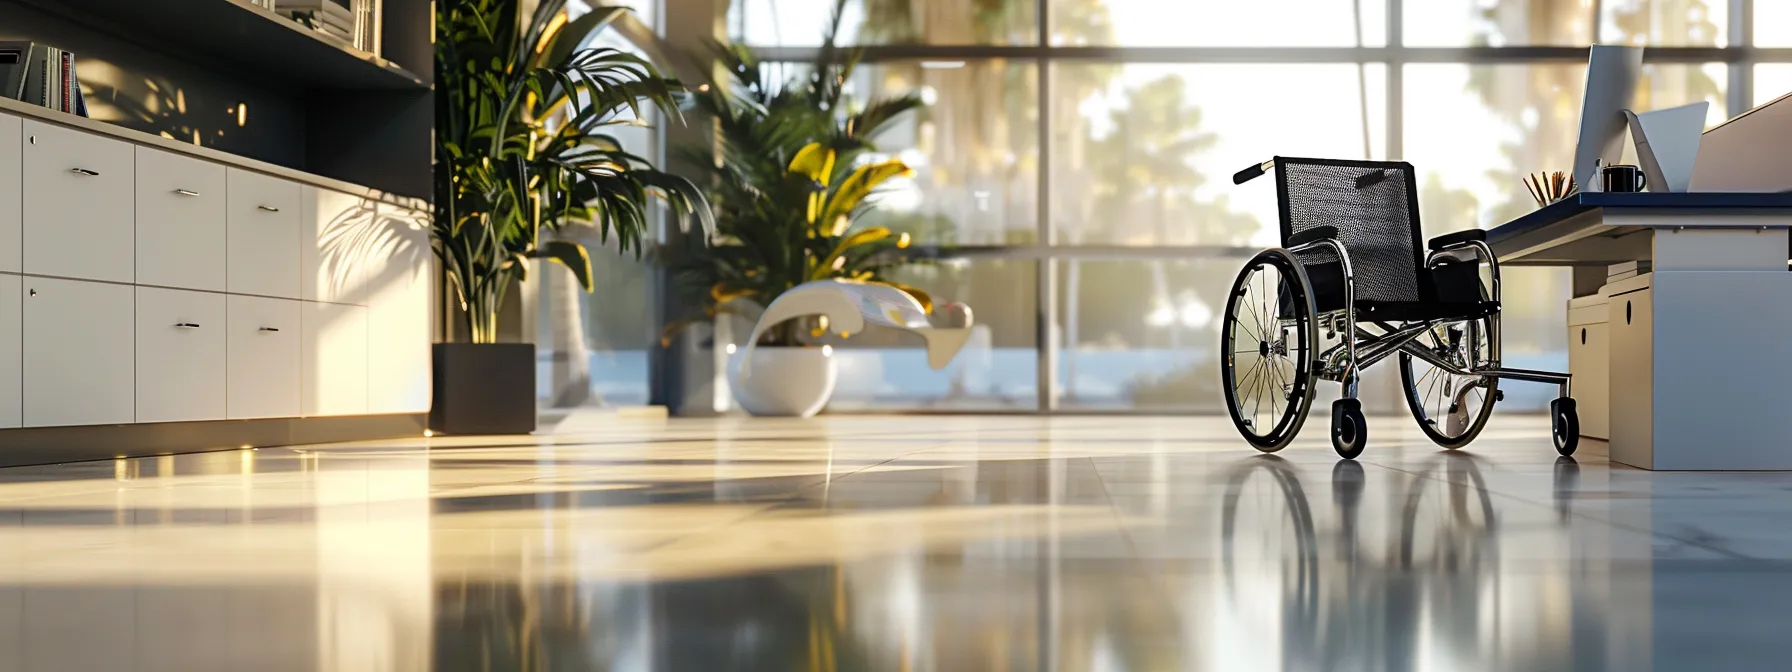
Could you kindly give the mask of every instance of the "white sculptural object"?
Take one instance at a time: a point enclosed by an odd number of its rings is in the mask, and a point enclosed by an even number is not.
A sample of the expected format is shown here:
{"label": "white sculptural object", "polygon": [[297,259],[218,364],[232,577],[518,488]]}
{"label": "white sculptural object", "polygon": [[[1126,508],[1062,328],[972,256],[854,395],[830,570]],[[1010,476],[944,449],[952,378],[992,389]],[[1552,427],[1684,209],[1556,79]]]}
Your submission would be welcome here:
{"label": "white sculptural object", "polygon": [[[868,324],[916,332],[924,339],[930,367],[935,370],[942,370],[963,347],[971,334],[972,318],[968,307],[963,309],[962,325],[950,327],[936,327],[930,322],[922,305],[912,296],[892,286],[830,279],[805,283],[783,293],[764,310],[747,342],[746,348],[749,353],[766,330],[784,321],[804,316],[821,315],[827,318],[830,331],[850,334],[862,332]],[[743,376],[749,372],[743,362]]]}
{"label": "white sculptural object", "polygon": [[[760,337],[769,329],[788,320],[815,315],[826,317],[828,330],[845,334],[858,333],[873,325],[915,332],[924,338],[929,364],[936,371],[944,368],[964,346],[972,334],[970,308],[955,304],[943,307],[940,312],[958,323],[944,328],[932,325],[922,304],[906,292],[890,286],[843,280],[822,280],[802,284],[781,294],[761,315],[744,349],[736,352],[731,345],[728,380],[736,402],[747,411],[758,416],[809,417],[820,411],[831,397],[838,372],[831,348],[782,347],[755,349]],[[751,375],[755,365],[761,370],[760,375]]]}

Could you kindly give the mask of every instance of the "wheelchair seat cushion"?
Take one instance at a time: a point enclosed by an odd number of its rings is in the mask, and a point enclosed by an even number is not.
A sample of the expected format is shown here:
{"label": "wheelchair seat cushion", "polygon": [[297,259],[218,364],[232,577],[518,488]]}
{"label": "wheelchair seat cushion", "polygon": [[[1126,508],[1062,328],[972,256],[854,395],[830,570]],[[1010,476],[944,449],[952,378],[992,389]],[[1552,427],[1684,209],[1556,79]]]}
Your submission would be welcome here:
{"label": "wheelchair seat cushion", "polygon": [[[1480,290],[1478,265],[1474,263],[1448,263],[1432,268],[1421,274],[1420,293],[1424,301],[1387,301],[1359,298],[1355,301],[1358,321],[1414,321],[1438,319],[1455,320],[1475,319],[1498,311],[1498,304],[1484,299]],[[1313,296],[1318,312],[1325,313],[1342,309],[1344,305],[1344,284],[1340,265],[1334,261],[1304,265],[1313,289]]]}

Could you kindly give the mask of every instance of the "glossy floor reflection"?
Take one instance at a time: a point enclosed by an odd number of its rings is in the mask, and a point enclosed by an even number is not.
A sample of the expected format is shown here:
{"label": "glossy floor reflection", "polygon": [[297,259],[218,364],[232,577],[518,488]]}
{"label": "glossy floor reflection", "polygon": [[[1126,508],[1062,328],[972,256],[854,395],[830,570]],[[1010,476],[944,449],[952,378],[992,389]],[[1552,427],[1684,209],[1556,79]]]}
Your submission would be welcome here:
{"label": "glossy floor reflection", "polygon": [[1373,444],[1358,463],[1336,461],[1318,429],[1278,456],[1254,455],[1221,418],[832,417],[814,421],[618,420],[591,434],[376,442],[0,470],[0,670],[1029,670],[1780,669],[1792,649],[1779,618],[1792,596],[1792,474],[1650,473],[1609,465],[1598,443],[1573,460],[1555,458],[1541,417],[1500,417],[1469,453],[1438,452],[1401,418],[1372,418]]}

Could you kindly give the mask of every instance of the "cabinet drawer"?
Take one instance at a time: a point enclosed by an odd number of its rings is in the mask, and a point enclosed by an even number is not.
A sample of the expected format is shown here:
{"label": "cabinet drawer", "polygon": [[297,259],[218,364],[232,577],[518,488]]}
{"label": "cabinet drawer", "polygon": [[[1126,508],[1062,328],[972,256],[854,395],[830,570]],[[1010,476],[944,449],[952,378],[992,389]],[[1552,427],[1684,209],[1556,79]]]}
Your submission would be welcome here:
{"label": "cabinet drawer", "polygon": [[300,305],[297,301],[230,295],[227,299],[227,416],[232,419],[278,417],[298,417],[300,408],[300,344],[301,328]]}
{"label": "cabinet drawer", "polygon": [[229,292],[296,299],[300,296],[300,187],[296,183],[242,170],[232,168],[227,170],[227,287]]}
{"label": "cabinet drawer", "polygon": [[0,428],[19,427],[22,423],[22,277],[0,274]]}
{"label": "cabinet drawer", "polygon": [[224,419],[226,412],[226,300],[223,294],[142,287],[136,288],[136,422],[168,422]]}
{"label": "cabinet drawer", "polygon": [[366,305],[363,271],[372,260],[391,251],[391,243],[377,227],[375,203],[368,199],[304,185],[301,192],[300,278],[302,283],[300,298],[304,300]]}
{"label": "cabinet drawer", "polygon": [[139,146],[135,151],[136,174],[135,193],[136,217],[135,232],[136,281],[140,284],[219,291],[226,290],[226,229],[225,225],[226,171],[222,165]]}
{"label": "cabinet drawer", "polygon": [[368,340],[366,307],[340,304],[307,302],[303,306],[302,367],[302,414],[306,416],[354,415],[367,413],[367,390]]}
{"label": "cabinet drawer", "polygon": [[0,271],[21,272],[22,220],[22,118],[0,113]]}
{"label": "cabinet drawer", "polygon": [[23,424],[29,427],[131,423],[134,417],[134,288],[127,285],[25,277],[23,304]]}
{"label": "cabinet drawer", "polygon": [[23,126],[25,137],[23,171],[23,270],[27,273],[124,282],[134,281],[133,216],[134,147],[124,142],[27,119]]}

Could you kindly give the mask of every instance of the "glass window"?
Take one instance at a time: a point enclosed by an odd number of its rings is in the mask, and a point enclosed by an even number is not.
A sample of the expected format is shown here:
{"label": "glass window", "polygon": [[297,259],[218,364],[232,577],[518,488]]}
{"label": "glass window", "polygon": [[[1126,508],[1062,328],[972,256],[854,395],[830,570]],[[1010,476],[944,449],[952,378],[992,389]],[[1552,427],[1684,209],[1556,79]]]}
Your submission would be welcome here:
{"label": "glass window", "polygon": [[890,279],[928,291],[936,302],[936,324],[948,318],[946,304],[959,303],[971,307],[974,333],[955,359],[942,371],[931,370],[918,334],[874,328],[844,340],[832,339],[839,368],[838,384],[829,408],[838,411],[908,408],[963,410],[1031,410],[1037,408],[1036,262],[1027,260],[958,259],[901,268]]}
{"label": "glass window", "polygon": [[653,323],[651,279],[654,269],[651,263],[618,253],[613,245],[606,245],[591,227],[574,225],[563,231],[562,238],[583,242],[590,252],[595,292],[585,293],[569,271],[558,264],[538,263],[530,279],[540,283],[537,316],[537,383],[540,408],[606,407],[646,405],[649,393],[649,350],[655,346],[659,327]]}
{"label": "glass window", "polygon": [[1754,45],[1765,47],[1779,47],[1792,46],[1792,3],[1781,0],[1754,0],[1753,19]]}
{"label": "glass window", "polygon": [[1754,69],[1753,99],[1752,104],[1758,106],[1775,100],[1792,92],[1792,63],[1757,64]]}
{"label": "glass window", "polygon": [[1053,67],[1052,209],[1057,243],[1099,245],[1264,245],[1276,242],[1276,203],[1272,189],[1234,187],[1229,177],[1240,168],[1276,155],[1377,158],[1385,154],[1385,68],[1381,65],[1322,64],[1306,65],[1204,65],[1063,63]]}
{"label": "glass window", "polygon": [[1247,258],[1241,254],[1235,258],[1128,260],[1058,260],[1054,269],[1058,288],[1060,407],[1068,409],[1159,409],[1223,411],[1216,354],[1227,289]]}
{"label": "glass window", "polygon": [[1600,38],[1602,43],[1648,46],[1726,46],[1728,42],[1728,0],[1606,0],[1602,6]]}
{"label": "glass window", "polygon": [[1727,101],[1728,77],[1728,66],[1721,63],[1697,64],[1673,64],[1657,63],[1645,65],[1637,94],[1636,109],[1641,110],[1657,110],[1704,101],[1711,104],[1707,114],[1706,127],[1714,126],[1728,119]]}
{"label": "glass window", "polygon": [[1404,5],[1403,41],[1406,45],[1431,46],[1585,45],[1591,43],[1592,0],[1427,0],[1417,1],[1408,0]]}
{"label": "glass window", "polygon": [[1277,46],[1319,47],[1380,46],[1386,44],[1386,0],[1184,0],[1050,0],[1052,45],[1252,47]]}
{"label": "glass window", "polygon": [[[1038,25],[1035,0],[848,0],[841,15],[840,45],[928,44],[935,45],[1038,45]],[[822,43],[834,10],[835,0],[735,0],[729,9],[728,22],[732,38],[753,46],[814,46]]]}
{"label": "glass window", "polygon": [[1038,240],[1037,67],[1031,63],[991,60],[966,62],[882,62],[860,66],[855,73],[852,94],[859,101],[915,93],[930,104],[910,114],[875,139],[880,153],[904,160],[916,172],[912,178],[897,178],[885,183],[873,200],[875,207],[859,221],[865,226],[880,225],[911,233],[918,242],[954,245],[1028,244]]}

